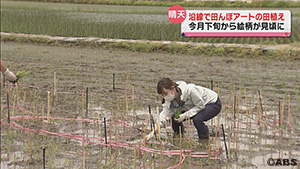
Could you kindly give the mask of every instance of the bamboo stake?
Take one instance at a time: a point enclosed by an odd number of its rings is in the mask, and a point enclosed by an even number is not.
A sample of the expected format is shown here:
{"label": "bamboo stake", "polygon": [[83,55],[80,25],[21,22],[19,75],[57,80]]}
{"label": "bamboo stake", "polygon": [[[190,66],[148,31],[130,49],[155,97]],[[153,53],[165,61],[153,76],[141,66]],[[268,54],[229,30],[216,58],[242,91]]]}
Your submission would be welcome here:
{"label": "bamboo stake", "polygon": [[249,116],[252,116],[250,117],[249,118],[249,120],[250,130],[252,125],[252,120],[250,119],[254,116],[253,115],[251,111],[252,103],[251,101],[251,97],[249,100],[249,110],[247,110],[251,112],[248,112],[251,114]]}
{"label": "bamboo stake", "polygon": [[[161,140],[160,127],[160,115],[159,108],[158,105],[156,111],[157,109],[157,121],[156,126],[157,124],[157,129],[158,133],[157,131],[159,138],[159,140]],[[155,131],[155,128],[154,129]]]}
{"label": "bamboo stake", "polygon": [[124,95],[125,103],[125,109],[126,121],[128,121],[128,105],[127,96],[128,98],[127,93],[128,88],[127,83],[127,79],[126,81],[125,84],[126,82],[125,87],[125,97]]}
{"label": "bamboo stake", "polygon": [[281,117],[280,126],[280,136],[283,136],[283,126],[284,112],[284,108],[285,98],[283,98],[282,105]]}
{"label": "bamboo stake", "polygon": [[14,117],[15,106],[16,102],[16,93],[13,98],[13,104],[12,113],[12,117]]}
{"label": "bamboo stake", "polygon": [[19,105],[19,86],[17,82],[16,89],[16,101],[18,107]]}
{"label": "bamboo stake", "polygon": [[133,117],[135,117],[135,123],[134,121],[133,125],[137,125],[137,118],[134,107],[135,102],[134,95],[134,86],[132,86],[132,109]]}
{"label": "bamboo stake", "polygon": [[24,128],[24,121],[25,107],[25,102],[26,96],[26,92],[24,92],[23,100],[23,104],[22,117],[22,125]]}
{"label": "bamboo stake", "polygon": [[88,103],[88,86],[86,89],[86,114],[85,116],[87,119],[88,115],[88,106],[89,108]]}
{"label": "bamboo stake", "polygon": [[[236,140],[236,156],[238,159],[238,140],[239,126],[239,110],[238,108],[237,115],[237,127],[236,138],[235,142]],[[238,103],[239,101],[239,96],[238,98]]]}
{"label": "bamboo stake", "polygon": [[162,169],[163,167],[163,160],[162,147],[162,141],[160,138],[160,168]]}
{"label": "bamboo stake", "polygon": [[142,134],[143,142],[144,148],[146,145],[146,136],[145,138],[146,134],[146,131],[149,119],[147,117],[146,122],[146,123],[144,127],[143,128],[143,134],[142,132],[143,136]]}
{"label": "bamboo stake", "polygon": [[[217,134],[218,130],[217,129],[217,125],[218,125],[216,121],[215,130],[215,134],[214,143],[215,147],[214,147],[216,152],[217,152]],[[216,155],[218,154],[214,154]]]}
{"label": "bamboo stake", "polygon": [[260,105],[261,107],[260,100],[260,96],[258,90],[257,92],[257,96],[258,94],[257,101],[257,110],[259,118],[258,123],[260,131],[261,129],[261,124],[260,126],[261,118],[261,109]]}
{"label": "bamboo stake", "polygon": [[209,134],[208,139],[208,153],[207,151],[208,155],[208,159],[212,158],[211,157],[211,144],[210,146],[211,142],[211,139]]}
{"label": "bamboo stake", "polygon": [[165,142],[167,143],[168,138],[167,125],[167,117],[165,115]]}
{"label": "bamboo stake", "polygon": [[82,92],[82,118],[85,118],[84,107],[84,92]]}
{"label": "bamboo stake", "polygon": [[[8,113],[7,111],[8,115],[8,123],[10,123],[10,109],[9,105],[10,93],[9,88],[7,91],[7,109]],[[0,99],[1,99],[1,98],[0,97]]]}
{"label": "bamboo stake", "polygon": [[231,146],[231,131],[229,126],[228,131],[228,153],[229,161],[231,156],[230,150]]}
{"label": "bamboo stake", "polygon": [[[111,140],[112,135],[111,130],[112,130],[111,127],[112,126],[110,122],[109,124],[109,142],[111,143],[112,138]],[[112,112],[113,114],[113,109]]]}
{"label": "bamboo stake", "polygon": [[54,97],[56,97],[57,91],[57,85],[56,72],[54,72],[54,83],[53,84],[54,88],[53,86],[54,90],[53,93]]}
{"label": "bamboo stake", "polygon": [[[179,126],[180,139],[179,137],[180,141],[180,161],[182,161],[182,143],[181,139],[182,135],[181,132],[182,134],[181,129],[182,131],[181,126]],[[181,169],[181,165],[180,168]]]}
{"label": "bamboo stake", "polygon": [[32,91],[31,93],[29,89],[29,111],[33,110],[32,109]]}
{"label": "bamboo stake", "polygon": [[266,107],[267,109],[266,102],[266,101],[264,97],[263,96],[264,100],[264,105],[265,119],[265,127],[267,130],[267,119],[268,121],[267,115],[267,111]]}
{"label": "bamboo stake", "polygon": [[37,112],[37,121],[36,119],[37,126],[37,130],[39,130],[39,121],[40,117],[39,112],[39,103],[37,106],[37,110],[36,108]]}
{"label": "bamboo stake", "polygon": [[292,114],[290,102],[291,102],[290,99],[290,93],[288,96],[289,100],[288,107],[288,120],[289,130],[288,128],[289,132],[290,133],[291,133],[292,125]]}
{"label": "bamboo stake", "polygon": [[279,100],[278,105],[278,117],[279,115],[278,120],[279,120],[278,125],[279,130],[280,129],[281,117],[281,105]]}
{"label": "bamboo stake", "polygon": [[136,167],[135,164],[136,166],[136,144],[134,144],[134,156],[133,169],[137,168]]}
{"label": "bamboo stake", "polygon": [[[41,104],[42,108],[42,119],[41,117],[42,121],[42,128],[44,131],[44,119],[43,121],[44,117],[44,105],[43,100]],[[43,134],[43,136],[44,136],[44,135]]]}
{"label": "bamboo stake", "polygon": [[[116,145],[117,143],[117,131],[118,125],[118,121],[115,121],[114,124],[115,130],[115,134],[114,141]],[[116,116],[118,116],[117,114]],[[118,112],[117,111],[117,113],[118,113]],[[116,118],[115,117],[115,119],[116,119]]]}
{"label": "bamboo stake", "polygon": [[[125,111],[125,102],[123,99],[123,113],[122,120],[123,124],[125,121],[126,112]],[[125,129],[124,125],[122,127],[121,139],[124,143],[124,137]]]}
{"label": "bamboo stake", "polygon": [[83,169],[85,169],[85,146],[84,142],[82,142],[83,144]]}
{"label": "bamboo stake", "polygon": [[47,114],[47,125],[46,129],[48,129],[48,125],[50,122],[50,91],[48,91],[48,101]]}
{"label": "bamboo stake", "polygon": [[275,136],[275,134],[276,120],[276,112],[275,108],[277,107],[276,103],[276,99],[274,99],[274,103],[273,112],[274,119],[273,120],[273,132]]}
{"label": "bamboo stake", "polygon": [[102,140],[101,131],[101,127],[100,118],[100,114],[98,112],[98,126],[99,134],[100,142]]}
{"label": "bamboo stake", "polygon": [[31,160],[32,158],[32,154],[31,141],[30,132],[28,132],[29,144],[30,152]]}
{"label": "bamboo stake", "polygon": [[[174,144],[173,139],[173,131],[171,131],[171,140],[172,146]],[[172,118],[170,121],[170,126],[172,130]]]}
{"label": "bamboo stake", "polygon": [[216,138],[218,139],[216,139],[217,141],[217,154],[221,153],[220,152],[220,129],[219,120],[219,116],[217,116],[217,130],[218,128],[217,133],[218,134]]}
{"label": "bamboo stake", "polygon": [[34,123],[35,117],[35,113],[36,99],[36,92],[34,92],[33,97],[33,101],[32,112],[33,116],[32,120]]}
{"label": "bamboo stake", "polygon": [[50,98],[50,104],[53,105],[54,105],[54,101],[53,97],[54,99],[53,92],[53,85],[51,88],[50,95],[51,93]]}
{"label": "bamboo stake", "polygon": [[246,88],[244,88],[245,100],[245,106],[247,118],[247,127],[249,124],[249,112],[247,106],[247,99]]}

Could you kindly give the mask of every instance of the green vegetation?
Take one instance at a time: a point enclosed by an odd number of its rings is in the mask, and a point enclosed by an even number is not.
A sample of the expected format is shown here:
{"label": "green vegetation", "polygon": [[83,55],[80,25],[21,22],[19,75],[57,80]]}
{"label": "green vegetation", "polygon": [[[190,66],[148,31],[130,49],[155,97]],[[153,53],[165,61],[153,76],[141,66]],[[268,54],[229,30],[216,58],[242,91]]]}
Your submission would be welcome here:
{"label": "green vegetation", "polygon": [[[119,6],[71,4],[44,3],[34,2],[20,2],[2,1],[1,18],[1,30],[4,32],[12,32],[58,36],[87,37],[95,37],[121,39],[139,39],[156,40],[183,41],[215,43],[236,43],[259,44],[289,44],[300,41],[300,22],[293,22],[292,27],[292,36],[288,38],[276,37],[247,37],[243,38],[229,37],[182,37],[180,34],[180,25],[169,22],[165,15],[168,8],[164,7],[139,7],[131,6],[126,8]],[[290,8],[294,17],[299,15],[299,8]]]}
{"label": "green vegetation", "polygon": [[24,77],[29,73],[23,70],[19,70],[16,74],[17,78],[20,79],[24,78]]}
{"label": "green vegetation", "polygon": [[264,50],[260,48],[255,49],[251,49],[239,47],[217,47],[213,45],[207,45],[193,46],[185,44],[177,44],[173,43],[167,44],[158,43],[142,42],[112,42],[112,43],[92,41],[78,40],[76,42],[72,42],[68,43],[64,41],[58,40],[51,40],[47,38],[33,37],[19,37],[4,35],[1,36],[1,41],[9,41],[25,43],[44,44],[53,46],[84,47],[98,48],[99,47],[106,49],[123,49],[135,52],[156,53],[186,54],[191,55],[219,56],[243,58],[254,58],[261,59],[280,60],[284,59],[291,60],[300,60],[300,51],[296,50],[285,49],[269,50]]}

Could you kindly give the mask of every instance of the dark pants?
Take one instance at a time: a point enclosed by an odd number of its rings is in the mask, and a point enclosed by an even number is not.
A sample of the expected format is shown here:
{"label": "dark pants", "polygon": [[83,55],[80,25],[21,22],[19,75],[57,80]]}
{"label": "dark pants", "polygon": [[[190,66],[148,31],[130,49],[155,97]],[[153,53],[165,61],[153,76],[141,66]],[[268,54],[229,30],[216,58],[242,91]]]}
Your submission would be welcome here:
{"label": "dark pants", "polygon": [[[219,98],[218,98],[216,102],[217,103],[207,104],[203,110],[199,111],[196,115],[191,118],[193,121],[193,123],[197,130],[199,138],[201,136],[205,136],[209,134],[208,131],[208,129],[204,122],[205,122],[211,119],[217,115],[220,111],[222,106],[221,107],[221,102]],[[180,125],[183,130],[183,124],[175,121],[174,118],[175,115],[173,115],[172,118],[172,127],[175,133],[179,134],[179,127]]]}

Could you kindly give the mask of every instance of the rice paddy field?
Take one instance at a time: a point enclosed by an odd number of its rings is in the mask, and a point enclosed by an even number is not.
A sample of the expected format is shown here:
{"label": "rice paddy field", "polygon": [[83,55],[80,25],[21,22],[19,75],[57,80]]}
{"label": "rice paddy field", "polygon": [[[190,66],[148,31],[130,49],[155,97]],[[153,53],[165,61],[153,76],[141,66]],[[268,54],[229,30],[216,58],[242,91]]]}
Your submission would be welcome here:
{"label": "rice paddy field", "polygon": [[[169,7],[124,6],[108,5],[71,4],[50,3],[36,2],[10,1],[1,1],[1,32],[13,32],[33,34],[51,35],[79,37],[99,37],[106,38],[156,40],[183,41],[214,43],[232,43],[255,44],[290,44],[299,43],[300,39],[300,21],[299,17],[300,15],[299,8],[271,8],[274,9],[286,9],[291,10],[292,16],[292,36],[288,38],[270,37],[205,37],[190,38],[180,36],[180,24],[172,24],[168,19],[166,13]],[[252,8],[204,8],[188,7],[186,9],[243,9],[247,10]]]}
{"label": "rice paddy field", "polygon": [[[260,52],[260,58],[251,57],[247,58],[214,53],[186,54],[140,52],[117,48],[102,48],[98,46],[79,46],[68,44],[27,43],[1,40],[1,59],[9,69],[15,73],[22,71],[28,73],[16,84],[6,83],[1,76],[0,94],[1,144],[1,168],[121,168],[246,168],[280,168],[295,169],[300,167],[300,61],[298,56],[288,59],[263,56],[265,52]],[[220,43],[264,44],[282,44],[295,45],[299,44],[299,24],[300,8],[290,8],[293,16],[292,33],[291,38],[180,38],[180,27],[169,22],[166,16],[167,7],[99,5],[6,1],[1,1],[1,32],[10,32],[59,36],[111,38],[155,40],[186,41]],[[150,132],[161,109],[161,98],[156,92],[157,82],[164,77],[169,77],[175,81],[181,80],[211,88],[219,94],[222,104],[221,113],[215,118],[206,122],[210,131],[216,133],[203,142],[199,143],[196,129],[190,120],[184,121],[185,131],[183,135],[174,135],[169,121],[165,121],[167,128],[161,128],[154,138],[148,141],[144,138]]]}
{"label": "rice paddy field", "polygon": [[[108,50],[91,48],[47,46],[10,42],[1,42],[1,56],[12,71],[24,70],[29,73],[16,86],[9,84],[1,85],[1,168],[43,168],[44,164],[48,168],[206,168],[270,168],[267,162],[269,158],[277,158],[290,159],[290,164],[279,168],[299,168],[300,150],[300,124],[299,117],[300,103],[299,60],[291,61],[246,59],[230,57],[197,55],[199,56],[160,54],[130,52],[122,50]],[[151,129],[150,125],[149,106],[155,120],[157,116],[157,106],[161,112],[161,98],[156,93],[156,83],[164,76],[212,88],[219,93],[222,104],[222,111],[217,117],[207,123],[210,129],[220,133],[220,137],[210,137],[209,142],[198,144],[196,131],[191,121],[185,122],[185,136],[174,136],[170,127],[160,129],[160,139],[145,140],[145,135],[149,133]],[[291,159],[295,159],[299,162],[292,166]],[[169,122],[165,123],[170,126]]]}

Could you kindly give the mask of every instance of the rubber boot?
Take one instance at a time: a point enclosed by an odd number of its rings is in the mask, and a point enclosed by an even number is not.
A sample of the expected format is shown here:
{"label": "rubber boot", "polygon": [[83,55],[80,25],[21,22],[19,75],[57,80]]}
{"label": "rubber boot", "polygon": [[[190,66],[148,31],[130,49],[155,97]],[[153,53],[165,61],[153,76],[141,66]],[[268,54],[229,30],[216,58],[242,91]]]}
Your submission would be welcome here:
{"label": "rubber boot", "polygon": [[206,149],[208,145],[208,139],[209,135],[199,135],[199,139],[198,142],[199,140],[199,145],[201,149]]}

